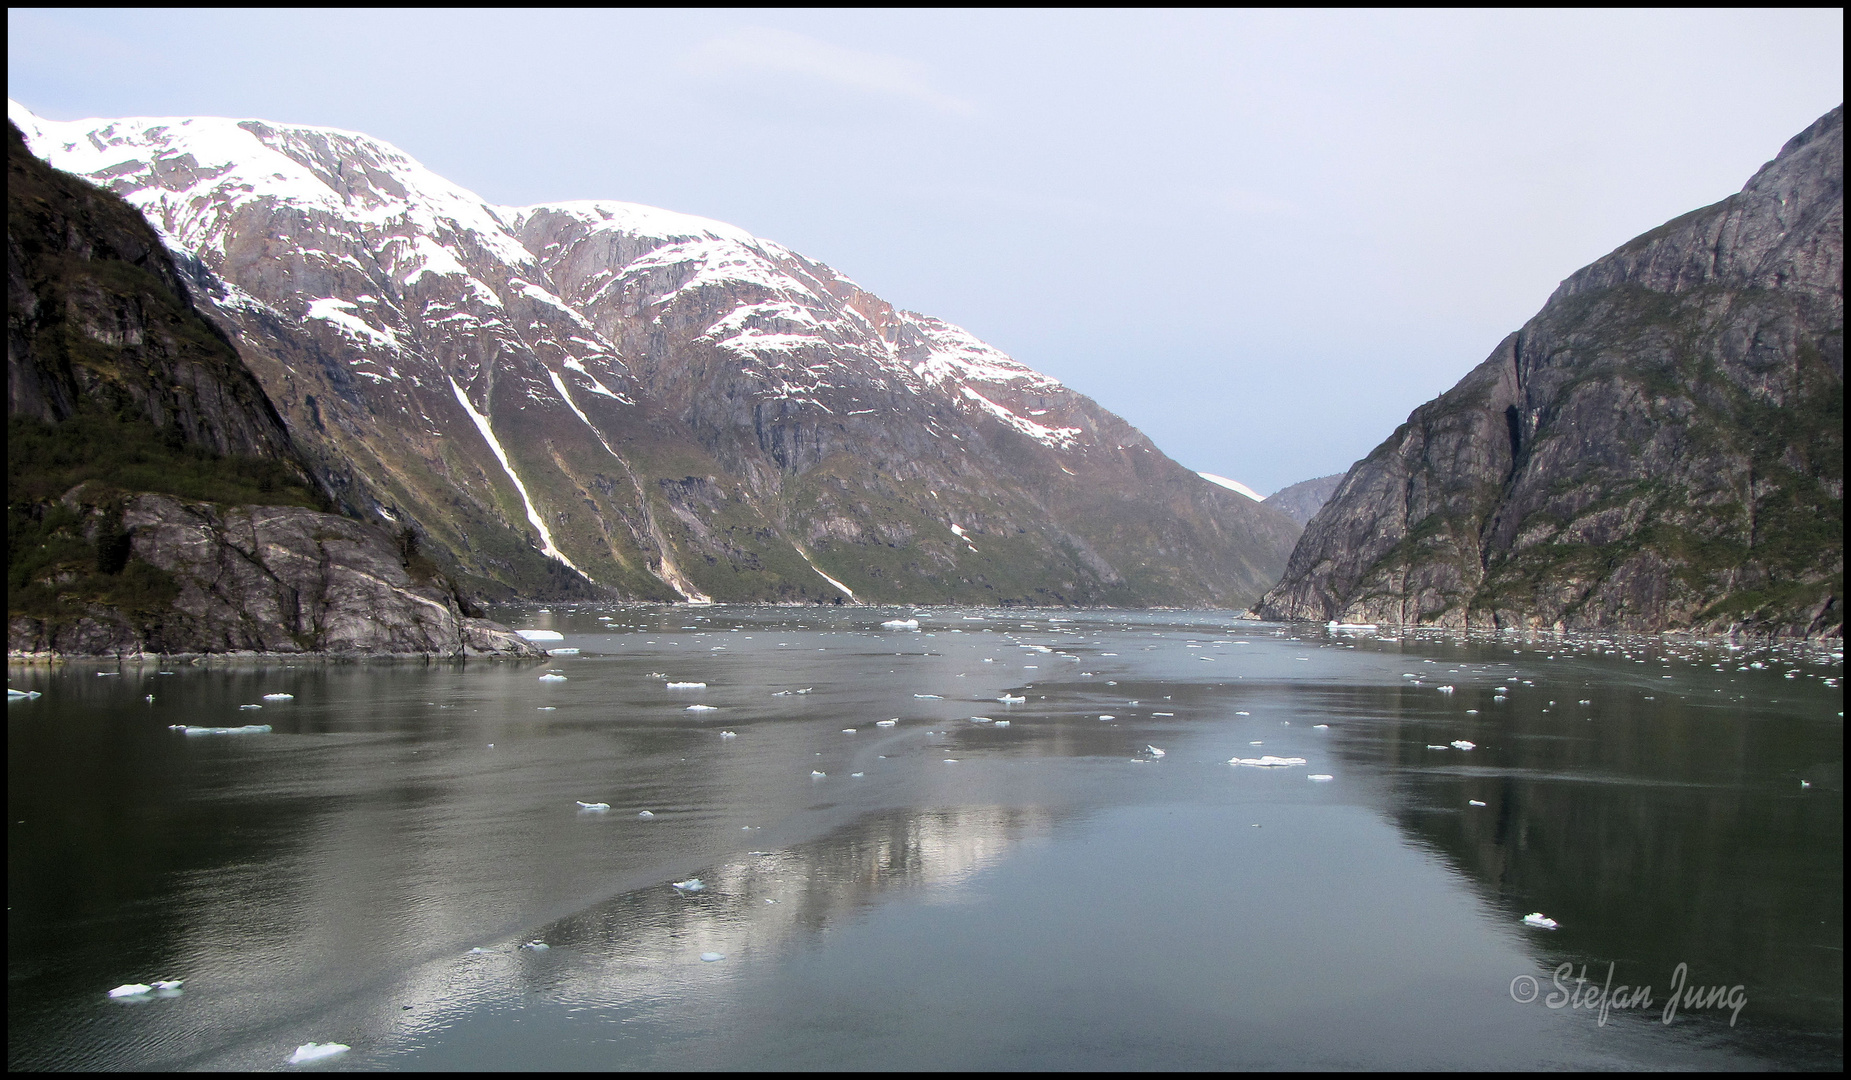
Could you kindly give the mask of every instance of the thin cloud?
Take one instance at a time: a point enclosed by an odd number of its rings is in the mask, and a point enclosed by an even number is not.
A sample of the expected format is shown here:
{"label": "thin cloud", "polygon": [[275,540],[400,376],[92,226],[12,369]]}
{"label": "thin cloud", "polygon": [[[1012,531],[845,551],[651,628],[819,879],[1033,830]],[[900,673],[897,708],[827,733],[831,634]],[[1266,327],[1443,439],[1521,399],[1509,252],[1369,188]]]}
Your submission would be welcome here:
{"label": "thin cloud", "polygon": [[750,26],[700,43],[684,57],[683,67],[701,75],[766,74],[806,77],[854,90],[901,98],[941,111],[964,114],[974,111],[973,103],[941,91],[931,84],[927,65],[895,56],[841,47],[790,31]]}

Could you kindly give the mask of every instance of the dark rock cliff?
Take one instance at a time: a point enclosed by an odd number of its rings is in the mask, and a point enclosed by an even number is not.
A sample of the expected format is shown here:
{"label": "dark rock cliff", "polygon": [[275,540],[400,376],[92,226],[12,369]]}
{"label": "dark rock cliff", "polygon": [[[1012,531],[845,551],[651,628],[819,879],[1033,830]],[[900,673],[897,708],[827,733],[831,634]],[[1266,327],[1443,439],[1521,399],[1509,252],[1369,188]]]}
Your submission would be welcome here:
{"label": "dark rock cliff", "polygon": [[1393,435],[1350,471],[1299,541],[1283,578],[1255,608],[1263,617],[1463,626],[1601,628],[1651,632],[1684,628],[1798,635],[1843,634],[1843,130],[1841,105],[1794,138],[1735,195],[1647,232],[1565,280],[1540,312],[1453,389],[1416,410]]}
{"label": "dark rock cliff", "polygon": [[1266,498],[1263,504],[1281,511],[1301,526],[1305,526],[1329,500],[1345,475],[1339,473],[1300,482],[1281,489]]}
{"label": "dark rock cliff", "polygon": [[223,333],[196,310],[169,254],[138,211],[115,196],[46,166],[27,151],[17,128],[11,128],[8,166],[8,654],[29,656],[260,652],[462,656],[477,653],[544,655],[504,628],[467,616],[446,577],[417,551],[415,538],[325,512],[328,501],[260,385]]}

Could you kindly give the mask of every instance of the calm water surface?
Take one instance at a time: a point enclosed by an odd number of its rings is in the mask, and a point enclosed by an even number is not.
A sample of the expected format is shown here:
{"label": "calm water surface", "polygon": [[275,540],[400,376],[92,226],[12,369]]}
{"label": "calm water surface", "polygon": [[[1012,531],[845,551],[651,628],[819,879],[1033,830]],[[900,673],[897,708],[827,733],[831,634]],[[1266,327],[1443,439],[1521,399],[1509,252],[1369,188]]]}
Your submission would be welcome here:
{"label": "calm water surface", "polygon": [[[1243,622],[1218,613],[920,611],[918,630],[881,628],[909,610],[625,607],[503,611],[514,626],[560,630],[575,657],[459,664],[12,667],[8,685],[44,696],[9,703],[8,1067],[14,1069],[280,1068],[299,1044],[340,1041],[353,1049],[313,1068],[1843,1068],[1843,652],[1729,648],[1654,640],[1332,632]],[[110,1001],[111,986],[184,978],[179,995]],[[270,724],[270,734],[187,735],[170,727]],[[1672,987],[1722,991],[1664,1018]],[[1625,990],[1625,1007],[1580,1007],[1606,985]],[[1274,769],[1228,764],[1265,754],[1307,761]]]}

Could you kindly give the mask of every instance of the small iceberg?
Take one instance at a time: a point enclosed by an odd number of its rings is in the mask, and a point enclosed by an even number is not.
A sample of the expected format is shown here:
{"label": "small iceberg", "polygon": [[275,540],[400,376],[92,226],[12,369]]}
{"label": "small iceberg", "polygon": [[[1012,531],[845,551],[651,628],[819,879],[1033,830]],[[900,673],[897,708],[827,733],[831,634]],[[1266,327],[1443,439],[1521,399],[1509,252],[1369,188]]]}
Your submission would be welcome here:
{"label": "small iceberg", "polygon": [[1299,766],[1307,764],[1307,759],[1300,757],[1279,757],[1271,755],[1265,755],[1261,757],[1249,759],[1237,757],[1229,759],[1229,764],[1265,767]]}
{"label": "small iceberg", "polygon": [[992,718],[981,716],[973,716],[969,718],[972,723],[992,723],[996,722]]}
{"label": "small iceberg", "polygon": [[703,689],[707,687],[706,682],[686,681],[672,681],[666,683],[666,689]]}
{"label": "small iceberg", "polygon": [[107,992],[109,998],[122,998],[137,997],[150,994],[154,988],[148,984],[133,983],[121,985]]}
{"label": "small iceberg", "polygon": [[918,629],[919,623],[917,619],[887,620],[881,624],[882,628],[893,629]]}
{"label": "small iceberg", "polygon": [[866,775],[862,772],[856,772],[851,774],[851,778],[862,778]]}
{"label": "small iceberg", "polygon": [[704,952],[700,954],[700,959],[704,962],[716,962],[726,959],[725,954],[717,952]]}
{"label": "small iceberg", "polygon": [[272,732],[272,725],[250,725],[239,727],[205,727],[180,725],[172,726],[189,736],[216,735],[263,734]]}
{"label": "small iceberg", "polygon": [[846,734],[856,734],[858,729],[854,728],[844,728],[841,733]]}
{"label": "small iceberg", "polygon": [[912,696],[917,699],[942,699],[942,695],[930,694],[917,694],[917,693]]}
{"label": "small iceberg", "polygon": [[1325,724],[1317,724],[1312,726],[1314,729],[1323,730],[1328,730],[1331,725]]}
{"label": "small iceberg", "polygon": [[575,656],[580,655],[580,649],[573,647],[561,647],[547,650],[549,656]]}
{"label": "small iceberg", "polygon": [[20,700],[35,699],[41,696],[41,693],[37,691],[22,691],[8,687],[7,695],[9,701],[14,700]]}
{"label": "small iceberg", "polygon": [[1339,631],[1362,631],[1379,629],[1376,623],[1341,623],[1333,620],[1327,623],[1327,629]]}
{"label": "small iceberg", "polygon": [[703,890],[706,885],[697,877],[692,877],[684,881],[671,883],[671,887],[685,894],[695,893]]}
{"label": "small iceberg", "polygon": [[549,630],[519,630],[515,632],[522,638],[531,642],[548,641],[563,641],[564,635],[560,632]]}
{"label": "small iceberg", "polygon": [[1098,718],[1102,721],[1111,721],[1116,719],[1115,714],[1100,714]]}
{"label": "small iceberg", "polygon": [[656,815],[651,811],[647,810],[643,810],[638,813],[637,817],[640,819],[653,819]]}
{"label": "small iceberg", "polygon": [[1011,726],[1011,721],[1007,720],[994,721],[994,726],[997,728],[1007,728]]}
{"label": "small iceberg", "polygon": [[534,940],[523,944],[519,948],[534,951],[546,951],[550,950],[550,946],[546,943],[538,940]]}
{"label": "small iceberg", "polygon": [[547,682],[554,682],[567,681],[568,677],[560,674],[548,673],[538,677],[538,681]]}
{"label": "small iceberg", "polygon": [[813,779],[825,778],[827,774],[825,772],[818,770],[813,770],[811,774],[810,774]]}
{"label": "small iceberg", "polygon": [[295,695],[287,693],[270,693],[262,696],[263,700],[272,701],[278,701],[293,700]]}
{"label": "small iceberg", "polygon": [[1557,921],[1538,912],[1534,912],[1524,916],[1522,921],[1525,925],[1553,930],[1559,928]]}
{"label": "small iceberg", "polygon": [[1468,751],[1476,748],[1475,743],[1465,740],[1453,740],[1450,745],[1455,748]]}
{"label": "small iceberg", "polygon": [[1026,696],[1018,696],[1005,693],[996,699],[999,703],[1010,704],[1024,703],[1026,700]]}
{"label": "small iceberg", "polygon": [[344,1053],[351,1049],[348,1045],[337,1043],[321,1043],[309,1042],[298,1047],[288,1060],[288,1064],[302,1064],[320,1060]]}
{"label": "small iceberg", "polygon": [[237,707],[241,710],[259,710],[263,708],[263,706],[255,704],[242,704]]}
{"label": "small iceberg", "polygon": [[1486,807],[1488,804],[1484,801],[1472,799],[1467,801],[1469,805],[1475,807]]}
{"label": "small iceberg", "polygon": [[1152,745],[1147,745],[1143,750],[1153,757],[1158,758],[1165,756],[1166,752],[1164,749],[1157,748]]}
{"label": "small iceberg", "polygon": [[1307,778],[1312,781],[1330,781],[1335,778],[1330,774],[1309,774]]}
{"label": "small iceberg", "polygon": [[602,802],[590,803],[582,801],[577,801],[577,805],[582,809],[589,811],[605,811],[610,809],[610,804]]}
{"label": "small iceberg", "polygon": [[702,704],[695,704],[686,707],[686,711],[716,711],[718,707]]}
{"label": "small iceberg", "polygon": [[723,739],[731,739],[737,737],[737,733],[733,731],[727,730],[720,733],[720,737]]}
{"label": "small iceberg", "polygon": [[1451,694],[1455,692],[1455,687],[1451,685],[1443,685],[1436,688],[1439,693],[1446,694]]}
{"label": "small iceberg", "polygon": [[898,718],[875,722],[877,727],[892,727],[897,726]]}

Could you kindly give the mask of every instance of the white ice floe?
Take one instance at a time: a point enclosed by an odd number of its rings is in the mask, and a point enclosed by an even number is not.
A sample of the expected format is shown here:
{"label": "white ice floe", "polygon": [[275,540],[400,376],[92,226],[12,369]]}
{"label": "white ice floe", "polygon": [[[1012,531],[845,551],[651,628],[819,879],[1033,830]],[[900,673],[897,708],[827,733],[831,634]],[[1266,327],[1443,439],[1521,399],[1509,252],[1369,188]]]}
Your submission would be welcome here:
{"label": "white ice floe", "polygon": [[1000,696],[996,699],[1001,703],[1008,704],[1024,703],[1026,700],[1026,696],[1018,696],[1006,694]]}
{"label": "white ice floe", "polygon": [[351,1049],[348,1045],[337,1043],[321,1043],[309,1042],[298,1047],[288,1060],[288,1064],[302,1064],[320,1060],[344,1053]]}
{"label": "white ice floe", "polygon": [[960,759],[951,758],[943,759],[944,763],[958,763]]}
{"label": "white ice floe", "polygon": [[1556,920],[1549,918],[1537,911],[1524,916],[1522,921],[1526,925],[1540,928],[1557,929],[1559,925]]}
{"label": "white ice floe", "polygon": [[671,883],[671,887],[683,893],[693,893],[701,891],[706,887],[699,877],[692,877],[684,881]]}
{"label": "white ice floe", "polygon": [[580,655],[580,649],[573,647],[547,649],[548,655],[553,656],[575,656]]}
{"label": "white ice floe", "polygon": [[567,676],[553,673],[547,673],[538,677],[538,681],[550,682],[567,681]]}
{"label": "white ice floe", "polygon": [[881,626],[888,629],[917,629],[919,625],[918,619],[907,619],[901,620],[900,619],[884,621]]}
{"label": "white ice floe", "polygon": [[109,998],[122,998],[143,996],[152,993],[153,987],[147,984],[133,983],[121,985],[107,992]]}
{"label": "white ice floe", "polygon": [[602,802],[590,803],[582,801],[577,801],[577,805],[581,808],[590,811],[604,811],[610,809],[610,804]]}
{"label": "white ice floe", "polygon": [[993,722],[996,728],[1007,728],[1011,726],[1011,721],[1005,720],[1001,720]]}
{"label": "white ice floe", "polygon": [[688,681],[671,681],[666,683],[666,689],[703,689],[707,687],[706,682]]}
{"label": "white ice floe", "polygon": [[1455,748],[1462,750],[1472,750],[1476,748],[1476,744],[1466,740],[1453,740],[1450,745]]}
{"label": "white ice floe", "polygon": [[276,701],[293,700],[294,695],[287,693],[273,693],[263,695],[263,700]]}
{"label": "white ice floe", "polygon": [[917,699],[942,699],[942,695],[930,694],[914,694],[913,697]]}
{"label": "white ice floe", "polygon": [[1455,692],[1455,687],[1451,685],[1443,685],[1436,688],[1438,692],[1445,694],[1451,694]]}
{"label": "white ice floe", "polygon": [[718,707],[704,704],[695,704],[686,707],[686,711],[717,711]]}
{"label": "white ice floe", "polygon": [[207,727],[180,725],[171,725],[169,730],[179,730],[189,736],[216,735],[263,734],[272,732],[272,725],[250,725],[239,727]]}
{"label": "white ice floe", "polygon": [[1326,724],[1317,724],[1312,726],[1314,729],[1325,730],[1329,729],[1330,725]]}
{"label": "white ice floe", "polygon": [[899,719],[895,718],[892,719],[875,722],[877,727],[893,727],[897,725]]}
{"label": "white ice floe", "polygon": [[975,723],[992,723],[996,722],[992,718],[980,716],[973,716],[968,719]]}
{"label": "white ice floe", "polygon": [[1153,757],[1163,757],[1166,753],[1164,749],[1157,748],[1153,745],[1146,745],[1143,750]]}
{"label": "white ice floe", "polygon": [[1330,774],[1309,774],[1307,778],[1312,781],[1330,781],[1335,778]]}
{"label": "white ice floe", "polygon": [[853,728],[846,728],[841,730],[843,734],[857,734],[857,729]]}
{"label": "white ice floe", "polygon": [[242,704],[237,707],[241,710],[259,710],[263,708],[263,706],[254,704]]}
{"label": "white ice floe", "polygon": [[1341,623],[1334,621],[1329,621],[1326,629],[1344,631],[1352,631],[1375,630],[1379,628],[1375,623]]}
{"label": "white ice floe", "polygon": [[519,630],[515,633],[529,641],[563,641],[564,635],[560,632],[549,630]]}
{"label": "white ice floe", "polygon": [[1100,714],[1098,719],[1102,721],[1111,721],[1116,719],[1115,714]]}
{"label": "white ice floe", "polygon": [[1279,757],[1271,755],[1265,755],[1258,758],[1243,758],[1237,757],[1229,759],[1229,764],[1263,767],[1297,766],[1307,764],[1307,759],[1300,757]]}
{"label": "white ice floe", "polygon": [[1486,802],[1479,800],[1468,800],[1468,805],[1476,807],[1483,807],[1488,806]]}
{"label": "white ice floe", "polygon": [[723,960],[726,958],[725,954],[717,952],[704,952],[700,954],[700,959],[705,962],[715,962]]}
{"label": "white ice floe", "polygon": [[825,772],[818,770],[812,770],[811,777],[816,779],[825,778],[827,774]]}
{"label": "white ice floe", "polygon": [[737,733],[729,730],[720,732],[720,737],[723,739],[737,738]]}
{"label": "white ice floe", "polygon": [[656,815],[651,811],[647,810],[643,810],[638,813],[637,817],[640,819],[653,819]]}
{"label": "white ice floe", "polygon": [[535,940],[523,944],[519,948],[534,951],[546,951],[550,950],[550,946],[543,941]]}

